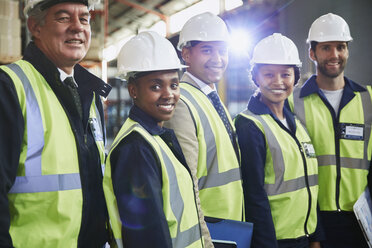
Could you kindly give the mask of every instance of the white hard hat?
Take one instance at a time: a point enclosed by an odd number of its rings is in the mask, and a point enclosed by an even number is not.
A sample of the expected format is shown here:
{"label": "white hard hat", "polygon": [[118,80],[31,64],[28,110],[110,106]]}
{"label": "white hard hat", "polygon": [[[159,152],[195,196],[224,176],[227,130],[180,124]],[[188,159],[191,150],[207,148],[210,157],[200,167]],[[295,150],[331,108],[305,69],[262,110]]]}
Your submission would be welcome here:
{"label": "white hard hat", "polygon": [[223,41],[228,42],[229,36],[228,30],[224,21],[219,17],[209,12],[206,12],[195,16],[189,19],[184,25],[180,33],[179,37],[179,41],[177,47],[177,49],[181,51],[183,46],[190,41]]}
{"label": "white hard hat", "polygon": [[302,64],[299,58],[298,50],[296,46],[293,41],[279,33],[275,33],[263,39],[255,46],[252,57],[251,62],[252,65],[257,64],[266,64],[289,65],[295,65],[300,67]]}
{"label": "white hard hat", "polygon": [[128,41],[120,50],[117,60],[118,75],[126,77],[128,72],[134,72],[155,71],[175,69],[186,68],[187,66],[181,64],[175,49],[169,40],[152,31],[146,31],[140,33]]}
{"label": "white hard hat", "polygon": [[40,4],[44,5],[42,6],[42,10],[44,8],[45,9],[57,4],[66,2],[70,2],[81,3],[87,6],[89,10],[95,9],[94,8],[94,6],[100,3],[100,0],[25,0],[25,6],[23,12],[26,17],[28,16],[28,12],[36,6],[36,5]]}
{"label": "white hard hat", "polygon": [[335,41],[342,41],[346,42],[354,40],[353,39],[350,34],[350,30],[348,25],[345,20],[341,17],[332,13],[328,13],[328,14],[321,16],[314,21],[311,26],[308,34],[307,43],[309,43],[312,41],[320,42]]}

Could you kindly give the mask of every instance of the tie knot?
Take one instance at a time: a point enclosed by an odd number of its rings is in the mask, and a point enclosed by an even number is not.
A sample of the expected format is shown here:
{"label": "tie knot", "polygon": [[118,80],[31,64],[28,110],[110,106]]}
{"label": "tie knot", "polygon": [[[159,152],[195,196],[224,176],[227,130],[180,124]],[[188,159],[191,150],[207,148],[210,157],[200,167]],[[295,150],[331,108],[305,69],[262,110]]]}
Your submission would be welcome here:
{"label": "tie knot", "polygon": [[65,85],[69,86],[73,88],[77,88],[77,86],[73,78],[74,77],[69,76],[71,77],[67,77],[64,81]]}
{"label": "tie knot", "polygon": [[208,96],[213,102],[217,102],[215,101],[219,102],[219,97],[216,91],[213,91],[209,93]]}

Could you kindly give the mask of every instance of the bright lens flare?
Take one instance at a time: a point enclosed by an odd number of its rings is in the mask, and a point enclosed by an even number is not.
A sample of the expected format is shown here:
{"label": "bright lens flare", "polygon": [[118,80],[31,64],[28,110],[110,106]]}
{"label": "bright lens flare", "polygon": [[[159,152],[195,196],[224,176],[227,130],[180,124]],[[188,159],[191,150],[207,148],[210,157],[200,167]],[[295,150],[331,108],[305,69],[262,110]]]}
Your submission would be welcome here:
{"label": "bright lens flare", "polygon": [[235,54],[247,54],[251,45],[250,37],[249,36],[246,30],[233,30],[231,33],[229,44],[229,51]]}

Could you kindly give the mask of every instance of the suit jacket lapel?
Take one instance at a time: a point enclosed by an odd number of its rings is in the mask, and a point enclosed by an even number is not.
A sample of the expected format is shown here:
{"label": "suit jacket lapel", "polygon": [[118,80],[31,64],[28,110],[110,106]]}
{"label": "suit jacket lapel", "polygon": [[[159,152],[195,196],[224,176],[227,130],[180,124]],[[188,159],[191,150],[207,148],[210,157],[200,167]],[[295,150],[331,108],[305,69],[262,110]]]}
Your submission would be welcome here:
{"label": "suit jacket lapel", "polygon": [[201,90],[198,84],[186,73],[184,73],[181,79],[181,82],[185,82],[188,83]]}

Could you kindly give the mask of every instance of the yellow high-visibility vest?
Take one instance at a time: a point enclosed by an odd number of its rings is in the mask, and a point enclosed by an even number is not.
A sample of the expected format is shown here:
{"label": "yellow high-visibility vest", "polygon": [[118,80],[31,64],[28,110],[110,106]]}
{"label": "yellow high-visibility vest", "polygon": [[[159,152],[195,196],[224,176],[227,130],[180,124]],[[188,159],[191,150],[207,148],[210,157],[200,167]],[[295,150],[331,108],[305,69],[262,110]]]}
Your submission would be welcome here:
{"label": "yellow high-visibility vest", "polygon": [[[83,202],[79,168],[79,161],[75,138],[67,116],[62,106],[50,86],[39,72],[27,61],[21,60],[15,63],[0,67],[13,81],[18,97],[25,123],[24,134],[16,180],[8,195],[11,220],[10,233],[14,247],[54,247],[58,248],[77,247],[78,238],[82,219],[82,208]],[[95,123],[95,138],[102,165],[105,157],[101,121],[94,99],[91,104],[89,121]]]}
{"label": "yellow high-visibility vest", "polygon": [[172,241],[173,247],[181,247],[198,248],[203,246],[203,242],[201,234],[199,220],[194,192],[194,188],[191,176],[185,167],[181,164],[167,145],[158,135],[152,135],[145,130],[140,124],[128,118],[117,135],[113,143],[107,158],[103,183],[104,191],[108,207],[112,230],[116,241],[119,248],[123,246],[122,236],[121,232],[122,228],[121,218],[120,218],[116,199],[113,188],[110,159],[112,152],[123,139],[132,132],[137,132],[150,144],[156,154],[160,163],[162,174],[162,183],[163,209],[168,225]]}
{"label": "yellow high-visibility vest", "polygon": [[[200,90],[185,82],[181,82],[181,98],[188,106],[192,114],[195,123],[199,147],[199,154],[197,172],[199,190],[199,194],[202,210],[205,216],[242,221],[244,213],[244,201],[239,160],[230,139],[223,122],[207,96]],[[235,128],[230,117],[228,116],[229,121],[235,133]],[[227,109],[224,110],[228,113]]]}
{"label": "yellow high-visibility vest", "polygon": [[311,141],[305,129],[296,118],[296,132],[294,137],[282,129],[271,116],[267,114],[261,115],[254,114],[248,110],[244,110],[239,116],[252,120],[265,136],[266,144],[265,174],[264,185],[268,198],[277,239],[293,239],[314,233],[317,225],[317,216],[316,209],[317,205],[318,185],[317,162],[315,155],[312,151]]}
{"label": "yellow high-visibility vest", "polygon": [[[318,94],[312,94],[306,97],[300,98],[301,87],[295,87],[293,94],[289,98],[289,104],[294,112],[306,127],[313,142],[318,161],[319,171],[319,202],[320,210],[325,211],[353,211],[353,206],[367,186],[367,177],[369,170],[372,151],[371,125],[372,121],[372,91],[371,86],[367,86],[367,91],[355,92],[353,99],[349,102],[339,111],[338,122],[335,128],[331,113]],[[347,137],[348,128],[357,135]]]}

